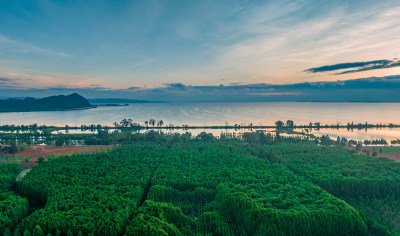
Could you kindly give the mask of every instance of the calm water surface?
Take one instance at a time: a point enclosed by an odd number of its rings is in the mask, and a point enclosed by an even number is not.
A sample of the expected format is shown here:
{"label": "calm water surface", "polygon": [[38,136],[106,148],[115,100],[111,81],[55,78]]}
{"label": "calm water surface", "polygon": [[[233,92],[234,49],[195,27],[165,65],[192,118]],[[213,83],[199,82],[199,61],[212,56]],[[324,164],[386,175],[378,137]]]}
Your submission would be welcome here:
{"label": "calm water surface", "polygon": [[[129,119],[142,124],[148,119],[163,120],[165,125],[171,124],[178,125],[219,125],[232,124],[246,125],[250,124],[257,125],[271,125],[278,120],[284,121],[291,119],[297,124],[305,124],[319,122],[323,124],[347,124],[347,122],[362,123],[379,123],[386,124],[391,123],[400,124],[400,103],[313,103],[261,102],[203,103],[199,102],[195,103],[165,103],[133,104],[129,106],[109,107],[99,107],[94,109],[65,111],[37,112],[11,113],[0,113],[0,125],[9,124],[24,125],[36,123],[41,124],[62,126],[67,125],[74,126],[94,124],[111,125],[124,119]],[[384,138],[388,140],[400,139],[400,129],[396,128],[374,129],[367,130],[325,129],[310,131],[316,135],[323,135],[327,134],[334,138],[338,136],[359,140]],[[210,132],[217,135],[222,132],[241,133],[246,132],[250,130],[221,130],[198,129],[189,131],[196,135],[203,131]],[[171,132],[185,132],[180,129]]]}
{"label": "calm water surface", "polygon": [[227,122],[230,124],[243,124],[265,125],[272,124],[278,120],[284,121],[290,119],[296,123],[307,124],[310,122],[333,123],[361,122],[376,123],[400,123],[400,103],[291,103],[281,102],[277,103],[267,102],[199,103],[166,103],[132,104],[130,106],[110,107],[100,107],[93,109],[65,111],[37,112],[9,113],[0,113],[0,125],[9,124],[31,124],[36,123],[50,125],[70,125],[93,124],[111,125],[126,118],[142,124],[149,119],[163,120],[164,124],[187,125],[223,125]]}

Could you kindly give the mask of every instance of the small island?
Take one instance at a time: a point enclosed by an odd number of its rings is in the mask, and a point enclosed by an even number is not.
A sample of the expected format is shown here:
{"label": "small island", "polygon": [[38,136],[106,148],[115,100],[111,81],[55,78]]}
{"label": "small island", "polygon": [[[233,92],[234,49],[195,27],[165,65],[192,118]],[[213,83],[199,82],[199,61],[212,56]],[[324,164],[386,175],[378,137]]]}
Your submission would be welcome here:
{"label": "small island", "polygon": [[0,112],[19,112],[42,111],[48,111],[67,110],[82,109],[95,108],[86,99],[77,93],[75,93],[68,95],[64,95],[52,96],[38,99],[30,97],[25,98],[21,99],[12,99],[0,100]]}

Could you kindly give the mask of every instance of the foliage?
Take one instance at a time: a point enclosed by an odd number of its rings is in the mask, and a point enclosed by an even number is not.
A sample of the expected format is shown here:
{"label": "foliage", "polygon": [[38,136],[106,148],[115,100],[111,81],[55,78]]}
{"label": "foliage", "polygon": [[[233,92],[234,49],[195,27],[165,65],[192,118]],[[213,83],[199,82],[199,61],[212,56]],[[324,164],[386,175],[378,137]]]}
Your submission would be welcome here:
{"label": "foliage", "polygon": [[370,230],[374,232],[374,235],[383,235],[387,234],[391,231],[400,233],[400,221],[398,217],[400,213],[400,163],[384,158],[373,158],[363,155],[361,155],[349,150],[337,147],[325,147],[306,144],[281,144],[267,147],[264,147],[264,151],[275,157],[280,163],[284,163],[293,171],[305,177],[334,195],[347,201],[363,214]]}
{"label": "foliage", "polygon": [[400,195],[400,164],[385,158],[373,158],[362,155],[346,149],[335,147],[316,146],[309,144],[302,144],[298,145],[290,144],[284,144],[267,147],[266,150],[272,152],[274,155],[279,157],[279,161],[286,164],[294,172],[304,176],[336,196],[343,197],[354,197],[361,196],[384,197],[388,195]]}
{"label": "foliage", "polygon": [[351,234],[366,234],[367,227],[360,215],[354,208],[308,181],[292,172],[282,164],[270,164],[268,159],[262,159],[254,154],[254,146],[237,140],[214,140],[194,139],[186,142],[156,141],[138,141],[110,152],[90,155],[76,155],[49,161],[33,169],[18,186],[19,191],[37,204],[43,207],[24,219],[17,229],[21,232],[28,230],[33,231],[38,225],[45,234],[49,233],[76,234],[80,232],[85,235],[92,233],[96,235],[151,235],[232,235],[245,234],[252,235],[269,233],[275,235],[306,235],[315,234],[326,235]]}
{"label": "foliage", "polygon": [[[144,134],[128,132],[114,133],[100,132],[92,138],[106,142],[118,142],[126,144],[107,152],[92,154],[77,154],[50,160],[32,169],[16,186],[19,195],[4,189],[5,197],[0,199],[0,218],[7,222],[0,233],[16,233],[27,235],[239,235],[389,235],[393,232],[399,232],[400,224],[396,215],[400,215],[399,192],[400,164],[383,158],[371,158],[339,147],[319,146],[311,143],[308,138],[285,137],[278,132],[274,134],[259,132],[242,134],[243,140],[222,135],[220,140],[204,132],[193,138],[189,133],[182,135],[175,134],[167,135],[151,131]],[[18,170],[16,165],[0,166],[3,182],[10,188]],[[27,198],[33,211],[27,216],[28,206]]]}
{"label": "foliage", "polygon": [[29,208],[27,199],[21,197],[6,189],[7,185],[14,180],[16,175],[18,171],[18,164],[10,164],[4,163],[0,165],[0,235],[7,235],[10,231],[14,229],[22,218],[25,217],[28,212]]}
{"label": "foliage", "polygon": [[6,146],[2,148],[0,146],[0,152],[6,153],[9,154],[16,154],[14,153],[18,152],[18,147],[14,141],[11,141],[9,146]]}
{"label": "foliage", "polygon": [[357,209],[363,214],[380,224],[385,226],[389,229],[395,232],[400,232],[400,199],[396,196],[389,196],[382,198],[371,198],[369,197],[353,198],[345,200]]}
{"label": "foliage", "polygon": [[65,141],[65,139],[63,135],[59,135],[59,137],[58,135],[55,142],[55,146],[60,146],[64,145]]}

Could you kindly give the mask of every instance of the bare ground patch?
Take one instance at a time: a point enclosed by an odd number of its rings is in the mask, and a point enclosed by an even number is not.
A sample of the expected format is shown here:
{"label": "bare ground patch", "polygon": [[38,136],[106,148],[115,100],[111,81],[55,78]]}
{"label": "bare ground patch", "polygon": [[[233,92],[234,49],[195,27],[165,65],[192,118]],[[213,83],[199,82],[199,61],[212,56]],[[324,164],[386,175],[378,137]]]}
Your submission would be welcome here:
{"label": "bare ground patch", "polygon": [[[373,157],[373,153],[376,152],[377,155],[374,157],[382,157],[387,158],[393,160],[397,161],[395,162],[400,162],[400,152],[397,152],[397,151],[400,147],[396,146],[392,147],[393,146],[362,146],[364,147],[360,147],[360,149],[358,152],[358,153],[366,155],[368,152],[369,154],[369,156]],[[354,150],[356,148],[354,147],[349,147],[350,150]],[[382,152],[379,151],[382,149]]]}
{"label": "bare ground patch", "polygon": [[[42,146],[36,145],[38,146],[27,146],[25,150],[17,153],[16,156],[21,159],[21,163],[22,167],[27,167],[29,168],[38,165],[37,161],[42,156],[46,161],[47,159],[46,157],[51,155],[56,158],[56,157],[74,154],[75,153],[87,153],[87,154],[100,152],[105,151],[114,146],[100,146],[96,145],[74,146],[49,146],[51,145],[46,146]],[[28,162],[25,161],[27,158]]]}

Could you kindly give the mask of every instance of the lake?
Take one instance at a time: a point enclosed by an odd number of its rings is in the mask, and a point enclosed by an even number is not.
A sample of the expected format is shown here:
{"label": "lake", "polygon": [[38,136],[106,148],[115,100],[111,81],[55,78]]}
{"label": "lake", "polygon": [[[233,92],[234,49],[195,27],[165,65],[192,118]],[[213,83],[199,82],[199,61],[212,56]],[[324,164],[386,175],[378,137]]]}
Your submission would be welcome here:
{"label": "lake", "polygon": [[[347,122],[377,124],[400,123],[400,103],[320,103],[276,102],[182,102],[178,103],[140,103],[127,106],[101,106],[97,108],[84,110],[58,111],[11,113],[0,113],[0,125],[8,124],[25,125],[34,123],[61,126],[76,126],[93,124],[110,125],[123,119],[130,119],[141,124],[150,119],[163,120],[165,125],[221,125],[230,124],[247,125],[251,123],[255,125],[273,125],[275,121],[280,120],[284,121],[291,119],[297,124],[305,124],[319,122],[323,124],[347,124]],[[311,133],[318,135],[328,134],[332,137],[341,136],[358,140],[383,138],[391,140],[400,138],[400,130],[395,128],[391,129],[352,130],[340,129],[341,130],[330,129],[312,130]],[[190,130],[195,133],[206,131],[218,134],[226,130]],[[239,133],[247,131],[243,129],[235,132]]]}
{"label": "lake", "polygon": [[275,121],[280,120],[285,121],[289,119],[293,120],[297,124],[308,124],[309,122],[334,123],[345,123],[349,122],[360,123],[380,123],[384,124],[393,123],[400,123],[400,103],[307,103],[285,102],[198,102],[192,103],[186,102],[184,103],[149,103],[131,104],[128,106],[102,106],[92,109],[64,111],[27,112],[17,113],[0,113],[0,125],[9,124],[31,124],[36,123],[41,124],[62,126],[67,125],[95,124],[110,125],[123,119],[131,119],[135,122],[143,124],[145,120],[153,119],[158,120],[163,120],[165,125],[171,124],[178,125],[213,125],[238,124],[244,125],[251,123],[255,125],[272,125]]}

